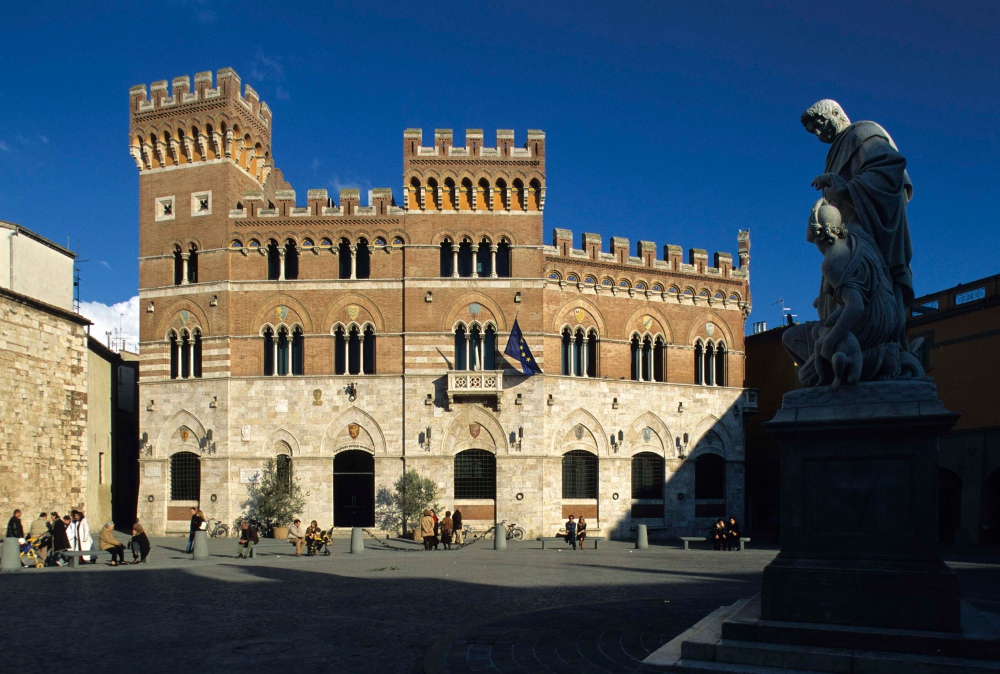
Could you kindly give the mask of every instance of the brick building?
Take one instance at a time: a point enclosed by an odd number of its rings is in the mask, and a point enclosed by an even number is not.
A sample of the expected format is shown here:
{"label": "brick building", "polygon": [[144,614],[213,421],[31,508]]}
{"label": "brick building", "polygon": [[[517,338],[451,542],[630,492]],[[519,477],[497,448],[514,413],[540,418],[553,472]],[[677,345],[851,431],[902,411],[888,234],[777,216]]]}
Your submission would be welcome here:
{"label": "brick building", "polygon": [[[659,259],[655,243],[613,237],[606,253],[599,235],[583,234],[576,249],[569,231],[556,229],[548,246],[542,237],[545,200],[545,134],[531,130],[520,146],[506,129],[488,145],[481,130],[466,130],[464,145],[455,145],[452,130],[437,130],[428,146],[418,128],[403,132],[403,194],[398,205],[390,189],[372,189],[364,206],[357,190],[342,190],[336,203],[325,190],[310,190],[302,207],[271,158],[271,109],[230,69],[195,75],[193,90],[187,76],[130,91],[130,151],[140,174],[141,425],[143,439],[139,517],[156,533],[185,530],[190,504],[228,523],[239,515],[250,476],[271,456],[310,492],[304,519],[337,526],[372,525],[375,487],[391,485],[406,468],[438,481],[441,506],[461,505],[466,520],[480,528],[497,520],[517,521],[533,535],[556,531],[569,513],[590,517],[590,528],[621,537],[635,521],[675,533],[706,530],[712,517],[743,512],[743,325],[750,308],[748,231],[738,235],[739,258],[692,248],[686,261],[679,246],[666,245]],[[527,377],[502,354],[515,317],[545,374]]]}

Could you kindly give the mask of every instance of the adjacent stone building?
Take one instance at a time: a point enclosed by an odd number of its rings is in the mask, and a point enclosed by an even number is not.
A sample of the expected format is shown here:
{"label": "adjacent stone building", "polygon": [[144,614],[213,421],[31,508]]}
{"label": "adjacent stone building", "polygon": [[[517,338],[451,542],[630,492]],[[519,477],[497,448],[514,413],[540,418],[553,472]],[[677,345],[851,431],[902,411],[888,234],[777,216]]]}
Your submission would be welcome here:
{"label": "adjacent stone building", "polygon": [[[437,130],[427,146],[419,128],[403,133],[403,189],[398,205],[390,189],[372,189],[364,206],[358,190],[342,190],[336,203],[325,190],[309,190],[303,206],[273,163],[271,110],[231,69],[188,77],[133,87],[130,93],[130,151],[140,174],[141,427],[142,439],[140,517],[154,533],[185,531],[191,504],[228,523],[240,514],[248,483],[270,457],[310,493],[303,519],[339,526],[372,526],[375,492],[411,468],[437,481],[442,507],[461,507],[467,521],[481,529],[499,520],[516,521],[533,535],[557,531],[569,514],[588,517],[591,529],[622,538],[636,521],[671,534],[706,531],[713,517],[743,513],[743,324],[750,309],[748,232],[738,232],[738,256],[668,246],[613,237],[607,252],[599,235],[583,233],[576,248],[570,231],[556,229],[547,245],[543,238],[546,201],[545,133],[530,130],[519,145],[512,130],[498,130],[495,143],[473,128],[458,146],[451,130]],[[503,351],[515,319],[544,374],[527,377]]]}

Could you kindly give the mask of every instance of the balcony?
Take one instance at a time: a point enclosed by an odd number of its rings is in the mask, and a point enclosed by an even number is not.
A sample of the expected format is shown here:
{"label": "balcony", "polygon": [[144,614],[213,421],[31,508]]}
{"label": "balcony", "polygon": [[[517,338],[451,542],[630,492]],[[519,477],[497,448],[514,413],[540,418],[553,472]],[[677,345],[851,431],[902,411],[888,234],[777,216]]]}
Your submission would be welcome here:
{"label": "balcony", "polygon": [[486,370],[484,371],[449,371],[447,391],[449,410],[454,403],[456,397],[469,397],[495,399],[498,412],[502,409],[502,400],[503,390],[502,371],[494,370]]}
{"label": "balcony", "polygon": [[755,414],[758,412],[758,395],[759,389],[755,388],[746,388],[743,392],[740,403],[744,415],[747,416]]}

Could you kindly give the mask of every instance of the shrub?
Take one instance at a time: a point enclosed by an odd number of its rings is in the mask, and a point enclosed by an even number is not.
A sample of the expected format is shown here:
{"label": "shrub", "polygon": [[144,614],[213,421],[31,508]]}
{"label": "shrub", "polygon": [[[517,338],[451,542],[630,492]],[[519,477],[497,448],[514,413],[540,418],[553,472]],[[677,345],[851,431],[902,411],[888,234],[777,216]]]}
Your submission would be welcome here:
{"label": "shrub", "polygon": [[288,526],[305,508],[305,496],[295,477],[286,471],[278,471],[275,460],[271,458],[266,461],[263,471],[259,474],[258,479],[248,485],[248,496],[243,505],[246,516],[260,520],[274,526]]}

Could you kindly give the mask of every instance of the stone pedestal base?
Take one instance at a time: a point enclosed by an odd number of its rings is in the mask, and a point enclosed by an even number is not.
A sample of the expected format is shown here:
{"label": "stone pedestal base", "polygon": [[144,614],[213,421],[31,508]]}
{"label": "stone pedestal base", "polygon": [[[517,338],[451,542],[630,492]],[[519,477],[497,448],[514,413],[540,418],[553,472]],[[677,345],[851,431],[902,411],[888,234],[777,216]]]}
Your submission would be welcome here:
{"label": "stone pedestal base", "polygon": [[780,412],[766,426],[781,442],[781,553],[763,572],[761,611],[763,619],[917,630],[959,631],[959,593],[957,580],[940,559],[937,541],[937,439],[958,419],[944,408],[931,381],[867,382],[833,391],[826,388],[803,389],[785,394]]}

